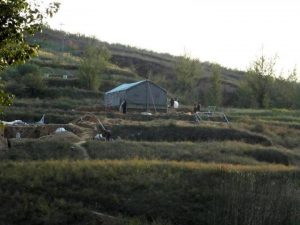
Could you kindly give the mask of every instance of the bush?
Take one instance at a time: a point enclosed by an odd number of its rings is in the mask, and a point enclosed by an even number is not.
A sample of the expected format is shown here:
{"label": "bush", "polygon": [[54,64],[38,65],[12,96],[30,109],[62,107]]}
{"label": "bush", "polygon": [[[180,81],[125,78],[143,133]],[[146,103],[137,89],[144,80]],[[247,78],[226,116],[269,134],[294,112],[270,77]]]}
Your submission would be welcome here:
{"label": "bush", "polygon": [[27,91],[29,97],[36,97],[41,95],[42,94],[45,87],[44,80],[43,82],[43,77],[39,74],[34,74],[28,73],[22,77],[21,82],[26,86],[25,90]]}

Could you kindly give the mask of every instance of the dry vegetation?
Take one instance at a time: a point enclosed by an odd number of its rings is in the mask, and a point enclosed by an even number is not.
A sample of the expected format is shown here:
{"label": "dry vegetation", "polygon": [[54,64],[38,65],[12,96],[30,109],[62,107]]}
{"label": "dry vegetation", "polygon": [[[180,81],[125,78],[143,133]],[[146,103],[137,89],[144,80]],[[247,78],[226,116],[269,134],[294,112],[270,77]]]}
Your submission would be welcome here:
{"label": "dry vegetation", "polygon": [[[0,152],[0,197],[5,213],[0,211],[0,219],[8,224],[97,224],[101,222],[108,225],[117,224],[140,225],[202,224],[213,225],[225,224],[260,225],[271,224],[285,225],[300,224],[300,194],[299,183],[300,141],[298,121],[279,121],[278,117],[297,117],[298,111],[277,112],[256,110],[242,110],[230,109],[227,113],[232,122],[228,125],[221,122],[205,121],[201,124],[194,123],[192,114],[182,112],[145,116],[135,113],[124,115],[114,112],[94,111],[106,126],[113,131],[114,142],[103,142],[92,140],[93,119],[83,123],[80,119],[72,120],[73,124],[50,125],[48,130],[51,134],[57,127],[64,126],[74,134],[63,136],[45,134],[37,139],[12,139],[11,149]],[[52,107],[52,112],[63,121],[64,115],[55,111],[61,109],[53,107],[56,102],[37,100],[32,103],[37,106],[41,103]],[[79,110],[74,110],[74,117],[81,117],[86,112]],[[73,144],[82,140],[86,141],[80,148]],[[108,216],[97,216],[92,210]]]}

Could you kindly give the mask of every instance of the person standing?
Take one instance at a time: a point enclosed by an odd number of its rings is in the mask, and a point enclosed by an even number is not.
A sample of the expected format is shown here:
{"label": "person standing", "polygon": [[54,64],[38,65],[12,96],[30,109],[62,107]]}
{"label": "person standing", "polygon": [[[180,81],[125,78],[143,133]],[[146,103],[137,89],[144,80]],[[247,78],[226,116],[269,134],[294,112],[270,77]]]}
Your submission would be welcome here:
{"label": "person standing", "polygon": [[194,104],[194,108],[193,109],[194,113],[196,113],[198,108],[198,106],[195,102]]}
{"label": "person standing", "polygon": [[174,104],[174,99],[172,97],[170,100],[170,108],[173,108]]}
{"label": "person standing", "polygon": [[122,110],[123,114],[126,114],[127,112],[127,102],[125,99],[122,104]]}
{"label": "person standing", "polygon": [[198,101],[197,108],[196,110],[199,112],[201,111],[201,105]]}

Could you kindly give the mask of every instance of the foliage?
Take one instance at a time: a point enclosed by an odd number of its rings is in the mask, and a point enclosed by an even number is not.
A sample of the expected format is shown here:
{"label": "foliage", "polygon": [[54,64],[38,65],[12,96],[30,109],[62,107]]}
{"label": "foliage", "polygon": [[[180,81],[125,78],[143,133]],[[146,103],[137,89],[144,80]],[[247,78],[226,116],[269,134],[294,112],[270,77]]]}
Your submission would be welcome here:
{"label": "foliage", "polygon": [[176,61],[175,69],[178,82],[177,87],[181,92],[188,92],[190,93],[189,89],[194,83],[195,79],[199,79],[201,77],[202,69],[201,71],[201,66],[198,60],[194,59],[193,59],[187,54],[184,55],[179,57]]}
{"label": "foliage", "polygon": [[294,108],[298,107],[297,105],[299,98],[297,98],[297,90],[300,85],[297,82],[297,72],[295,68],[288,76],[289,77],[285,78],[281,76],[274,80],[274,82],[272,86],[270,97],[271,97],[271,102],[272,106],[280,108]]}
{"label": "foliage", "polygon": [[236,104],[241,107],[251,107],[266,108],[270,107],[283,108],[293,108],[297,107],[298,97],[298,92],[297,91],[300,85],[297,82],[297,72],[295,68],[285,79],[281,74],[278,78],[275,72],[276,62],[276,58],[267,58],[263,55],[255,60],[250,68],[248,69],[245,80],[241,82],[240,86],[237,92],[238,99]]}
{"label": "foliage", "polygon": [[21,80],[22,82],[26,87],[29,91],[29,96],[31,97],[35,97],[40,93],[42,92],[44,88],[44,84],[42,75],[39,73],[36,74],[32,73],[28,73],[23,76]]}
{"label": "foliage", "polygon": [[0,164],[0,199],[1,203],[0,218],[2,223],[15,225],[20,224],[48,224],[57,224],[61,221],[66,224],[90,224],[86,221],[91,218],[86,214],[88,210],[98,211],[111,215],[123,214],[137,217],[141,216],[153,220],[160,219],[167,220],[175,224],[205,225],[232,224],[261,225],[267,224],[282,225],[299,224],[299,171],[294,167],[288,167],[275,165],[259,166],[237,166],[222,164],[213,164],[166,162],[133,160],[127,161],[109,161],[67,161],[33,162],[4,162]]}
{"label": "foliage", "polygon": [[4,108],[12,105],[14,97],[15,96],[11,94],[7,94],[3,89],[3,84],[0,83],[0,112],[1,114],[4,110]]}
{"label": "foliage", "polygon": [[10,92],[15,94],[17,96],[23,96],[36,97],[41,94],[45,87],[42,74],[41,73],[40,67],[34,64],[28,63],[26,64],[20,65],[12,67],[2,73],[3,78],[8,81],[8,82],[5,89]]}
{"label": "foliage", "polygon": [[239,86],[236,92],[236,99],[235,106],[239,108],[257,108],[257,104],[253,96],[253,91],[248,82],[248,76],[246,76],[246,80],[241,81]]}
{"label": "foliage", "polygon": [[274,80],[275,74],[275,70],[274,72],[276,62],[274,58],[267,59],[263,54],[259,58],[254,61],[252,67],[249,68],[247,72],[247,76],[246,81],[250,88],[252,93],[252,97],[253,97],[258,107],[263,108],[265,108],[269,106],[270,98],[270,91],[272,83]]}
{"label": "foliage", "polygon": [[0,33],[0,70],[3,70],[6,66],[14,64],[19,62],[23,62],[29,59],[32,55],[36,54],[37,46],[32,46],[28,44],[25,40],[25,35],[32,35],[41,30],[47,16],[51,16],[58,11],[59,3],[51,3],[47,9],[43,13],[41,6],[36,2],[31,2],[24,0],[0,0],[0,18],[1,16],[0,25],[1,28]]}
{"label": "foliage", "polygon": [[81,83],[84,88],[95,91],[98,90],[100,83],[100,77],[104,71],[107,65],[110,58],[110,54],[108,50],[104,47],[95,45],[96,44],[92,42],[87,48],[85,52],[82,60],[80,64],[80,69],[79,78]]}
{"label": "foliage", "polygon": [[[32,35],[41,30],[47,16],[52,17],[54,13],[56,13],[59,7],[59,3],[51,3],[44,13],[36,2],[29,2],[25,0],[1,0],[0,3],[0,64],[0,72],[10,65],[26,61],[32,56],[36,54],[37,48],[39,46],[33,46],[27,43],[25,39],[25,35]],[[0,87],[0,99],[1,111],[3,111],[3,107],[10,106],[13,100],[13,96],[4,92],[3,87]]]}
{"label": "foliage", "polygon": [[207,101],[209,105],[217,106],[221,106],[222,104],[222,92],[221,73],[221,66],[217,64],[213,64],[212,67],[212,75],[210,79],[210,87],[207,94],[206,99],[207,97],[206,101]]}

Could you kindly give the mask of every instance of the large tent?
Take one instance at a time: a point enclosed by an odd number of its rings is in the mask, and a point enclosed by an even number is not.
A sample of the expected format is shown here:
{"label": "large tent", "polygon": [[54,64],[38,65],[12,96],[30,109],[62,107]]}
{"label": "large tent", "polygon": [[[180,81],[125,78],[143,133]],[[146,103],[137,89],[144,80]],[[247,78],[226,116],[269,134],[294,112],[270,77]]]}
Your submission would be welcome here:
{"label": "large tent", "polygon": [[156,111],[159,110],[167,110],[167,91],[156,84],[148,80],[143,80],[138,82],[132,83],[126,83],[119,86],[105,93],[105,107],[110,108],[119,107],[124,100],[126,100],[128,109],[138,109],[147,111],[152,110]]}

